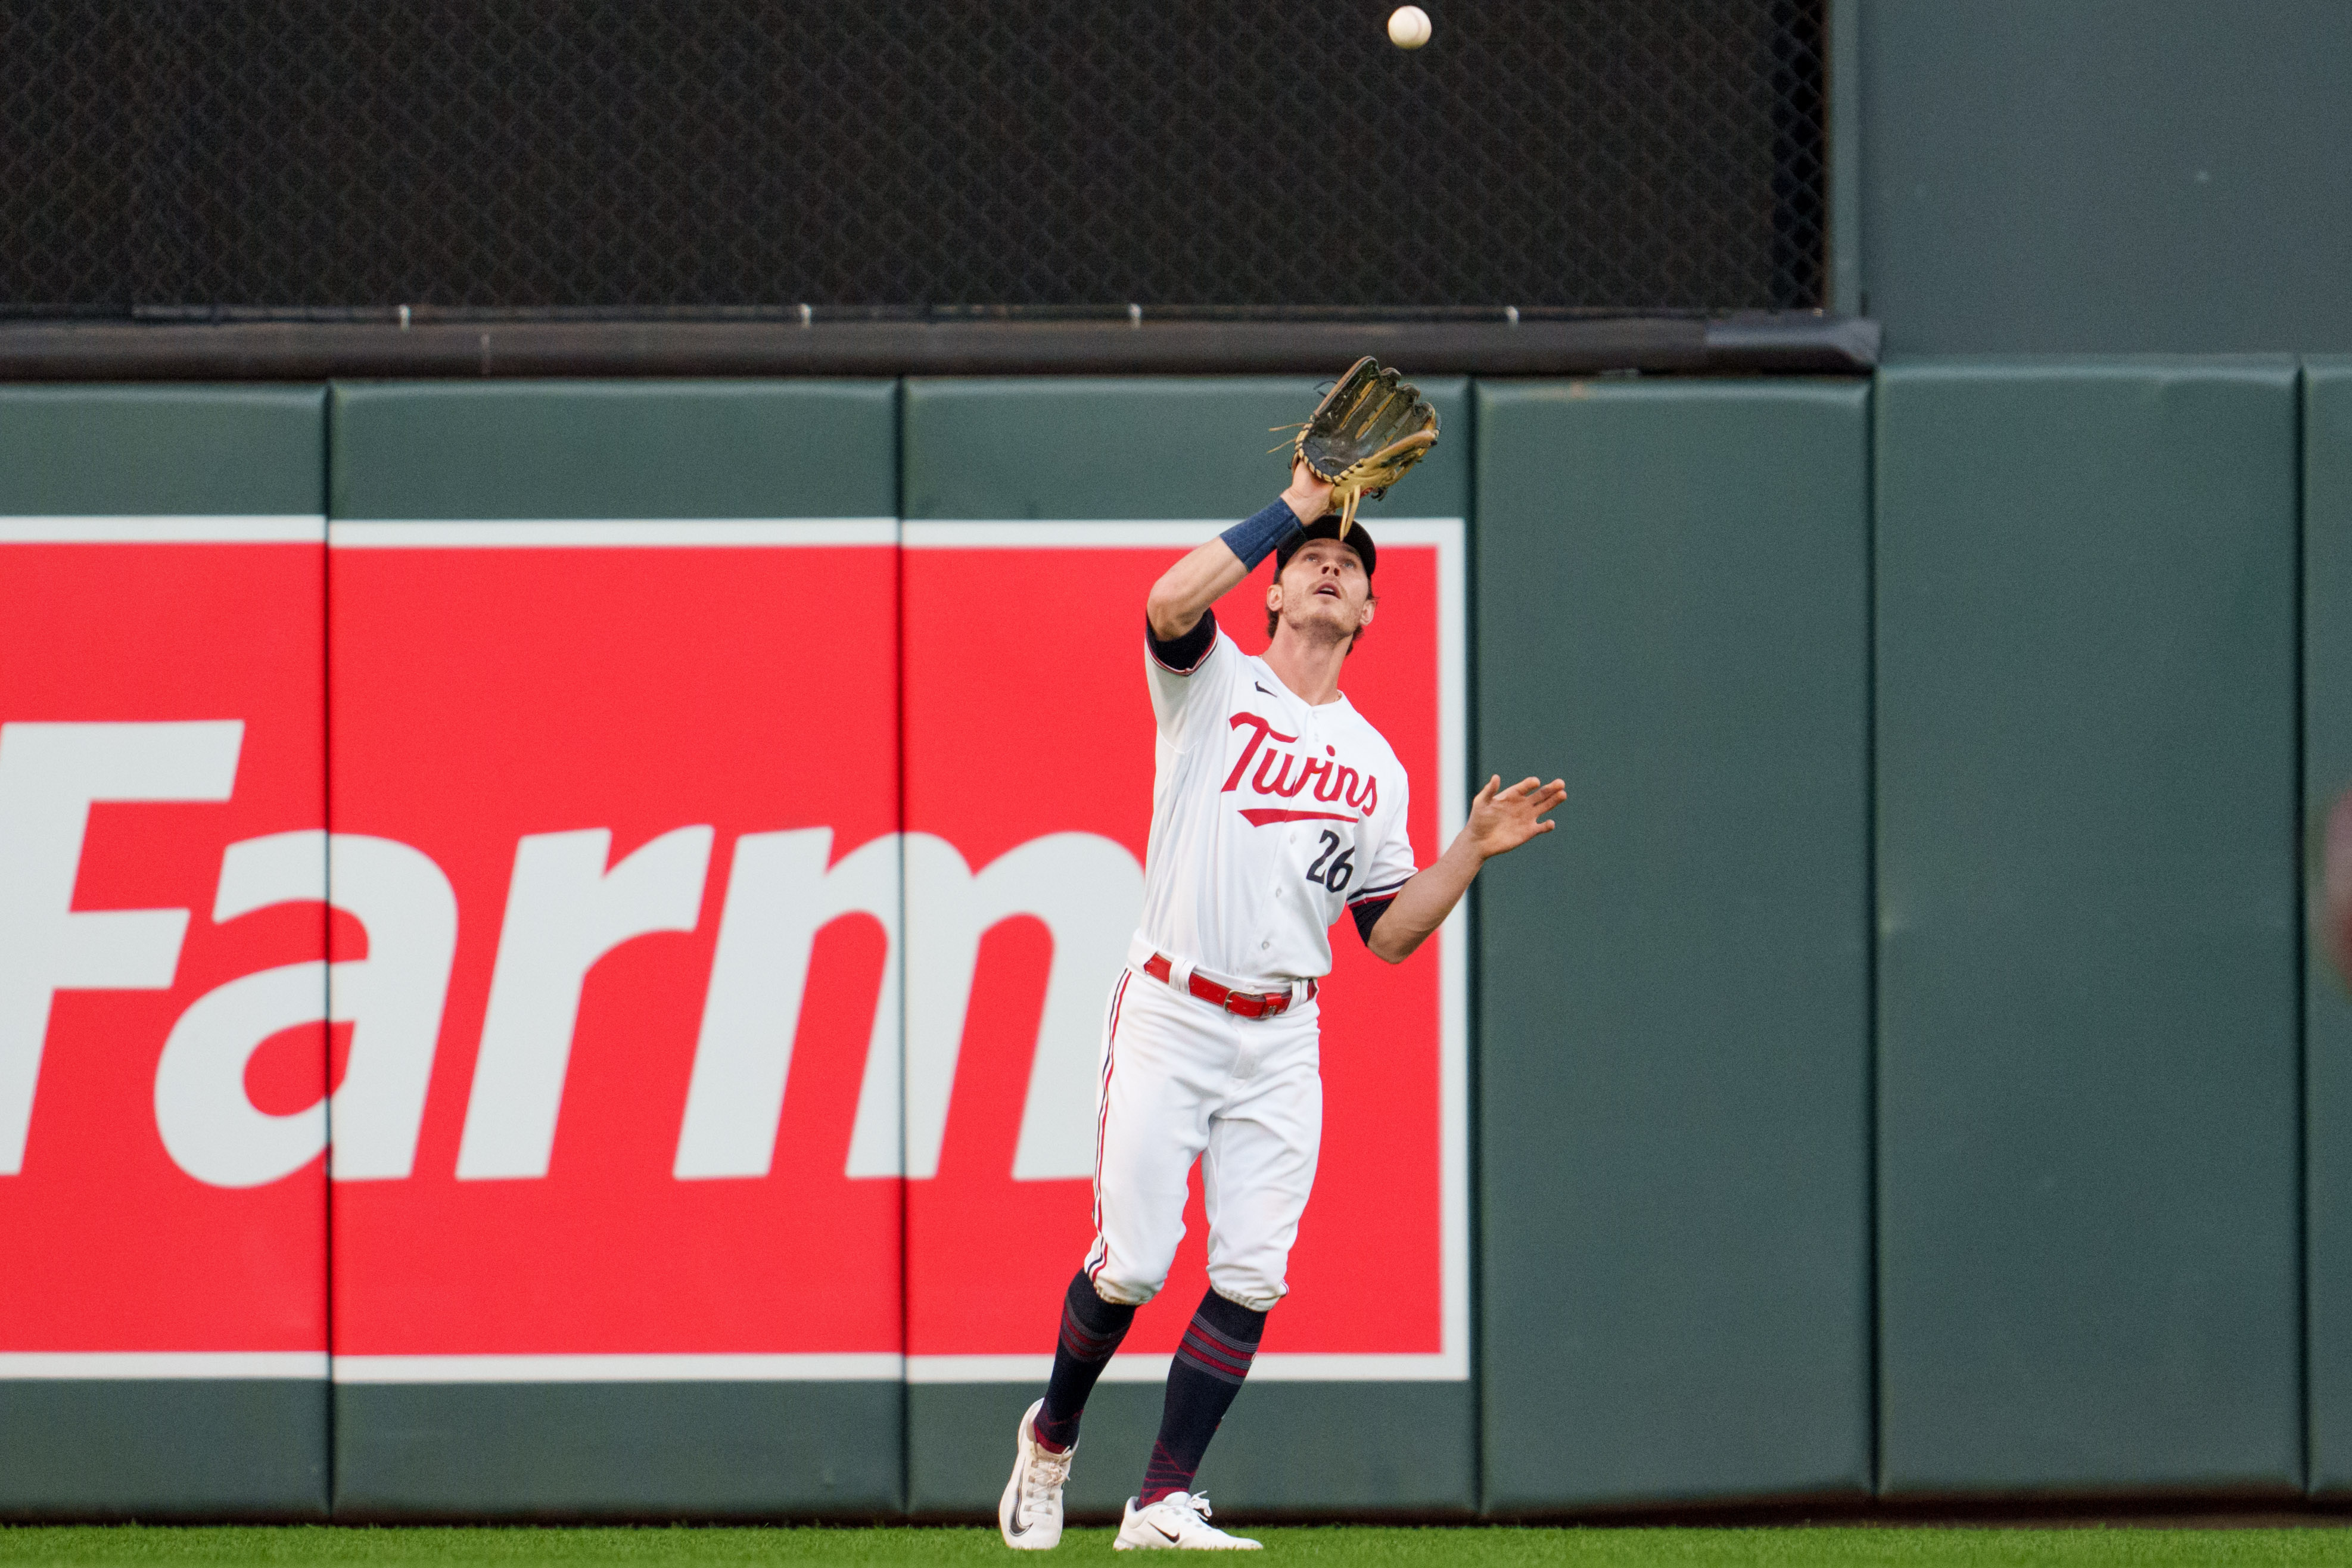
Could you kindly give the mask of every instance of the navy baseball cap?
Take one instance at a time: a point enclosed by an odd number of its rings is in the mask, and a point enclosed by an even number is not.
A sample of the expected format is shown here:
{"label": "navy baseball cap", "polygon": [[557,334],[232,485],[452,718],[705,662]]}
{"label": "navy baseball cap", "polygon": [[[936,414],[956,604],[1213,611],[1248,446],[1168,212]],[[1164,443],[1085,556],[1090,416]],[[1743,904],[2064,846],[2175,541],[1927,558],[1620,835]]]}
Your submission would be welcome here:
{"label": "navy baseball cap", "polygon": [[[1340,539],[1339,523],[1337,516],[1326,516],[1310,524],[1276,550],[1276,575],[1286,569],[1290,560],[1307,541],[1314,539]],[[1354,550],[1359,556],[1368,579],[1375,571],[1377,552],[1375,542],[1360,517],[1350,527],[1342,542]]]}

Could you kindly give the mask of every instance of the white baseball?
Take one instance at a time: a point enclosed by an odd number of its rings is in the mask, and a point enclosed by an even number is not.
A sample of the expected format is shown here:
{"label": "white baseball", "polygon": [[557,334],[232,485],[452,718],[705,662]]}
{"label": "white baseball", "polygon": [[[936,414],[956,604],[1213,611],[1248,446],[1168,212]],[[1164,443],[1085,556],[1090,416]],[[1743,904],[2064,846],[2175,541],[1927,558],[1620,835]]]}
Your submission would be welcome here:
{"label": "white baseball", "polygon": [[1429,16],[1417,5],[1406,5],[1395,10],[1388,20],[1388,34],[1392,43],[1401,49],[1411,50],[1419,48],[1428,42],[1432,37],[1433,26]]}

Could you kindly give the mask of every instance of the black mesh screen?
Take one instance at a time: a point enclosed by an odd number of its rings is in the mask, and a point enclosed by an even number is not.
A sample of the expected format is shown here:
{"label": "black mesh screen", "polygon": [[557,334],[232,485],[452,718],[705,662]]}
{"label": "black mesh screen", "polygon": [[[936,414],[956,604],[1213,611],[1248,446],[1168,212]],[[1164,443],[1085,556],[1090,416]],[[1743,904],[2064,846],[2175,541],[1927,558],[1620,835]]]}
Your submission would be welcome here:
{"label": "black mesh screen", "polygon": [[1808,308],[1823,302],[1825,183],[1822,0],[1423,0],[1435,37],[1414,54],[1387,43],[1388,0],[0,0],[0,309],[105,312],[159,306],[345,307],[1097,306]]}

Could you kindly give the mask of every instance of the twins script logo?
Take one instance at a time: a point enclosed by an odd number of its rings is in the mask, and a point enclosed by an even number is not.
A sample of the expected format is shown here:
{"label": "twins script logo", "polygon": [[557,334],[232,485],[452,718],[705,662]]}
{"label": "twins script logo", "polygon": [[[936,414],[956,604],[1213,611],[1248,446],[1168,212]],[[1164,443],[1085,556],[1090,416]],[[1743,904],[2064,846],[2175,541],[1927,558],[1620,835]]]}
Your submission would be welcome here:
{"label": "twins script logo", "polygon": [[[1242,752],[1222,787],[1222,793],[1234,793],[1255,758],[1258,766],[1249,784],[1253,793],[1289,799],[1307,792],[1317,802],[1345,805],[1369,819],[1378,804],[1378,777],[1336,762],[1336,748],[1326,746],[1326,758],[1303,758],[1280,747],[1264,748],[1266,740],[1293,744],[1300,738],[1273,730],[1268,720],[1245,710],[1229,718],[1229,728],[1250,731]],[[1344,813],[1276,808],[1244,808],[1240,814],[1255,826],[1288,820],[1354,820]],[[1300,764],[1296,783],[1292,778],[1293,763]]]}

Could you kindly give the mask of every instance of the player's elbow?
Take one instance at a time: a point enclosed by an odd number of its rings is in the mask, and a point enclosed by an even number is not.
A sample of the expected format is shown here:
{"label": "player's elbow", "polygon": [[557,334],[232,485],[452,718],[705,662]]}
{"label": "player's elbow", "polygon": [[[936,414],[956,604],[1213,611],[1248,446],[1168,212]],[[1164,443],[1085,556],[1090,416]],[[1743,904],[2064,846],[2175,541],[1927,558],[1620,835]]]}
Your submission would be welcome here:
{"label": "player's elbow", "polygon": [[1385,915],[1381,923],[1377,923],[1366,941],[1367,949],[1375,956],[1390,965],[1400,964],[1412,953],[1419,942],[1408,933],[1386,928],[1388,924]]}
{"label": "player's elbow", "polygon": [[1173,640],[1191,631],[1198,622],[1200,611],[1191,608],[1173,592],[1164,579],[1153,586],[1147,597],[1147,618],[1155,636],[1164,642]]}

